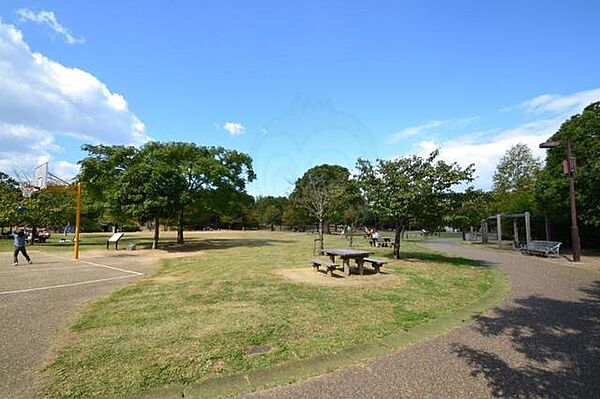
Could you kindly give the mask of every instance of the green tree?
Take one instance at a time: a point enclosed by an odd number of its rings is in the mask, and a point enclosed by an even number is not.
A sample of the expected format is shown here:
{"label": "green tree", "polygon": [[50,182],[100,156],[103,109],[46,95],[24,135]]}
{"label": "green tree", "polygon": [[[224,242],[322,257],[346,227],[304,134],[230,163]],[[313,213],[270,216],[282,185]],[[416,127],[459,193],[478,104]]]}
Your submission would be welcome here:
{"label": "green tree", "polygon": [[572,152],[576,160],[575,184],[577,196],[578,219],[582,227],[582,236],[593,243],[593,239],[600,240],[598,229],[600,225],[600,102],[589,104],[582,113],[573,116],[563,123],[559,130],[550,138],[555,141],[560,141],[563,145],[548,150],[545,165],[537,182],[535,193],[540,209],[546,212],[550,220],[555,223],[562,224],[568,236],[569,208],[568,179],[564,174],[562,164],[565,157],[565,140],[569,139],[572,144]]}
{"label": "green tree", "polygon": [[205,147],[190,143],[176,142],[157,144],[162,147],[170,163],[177,166],[179,175],[185,180],[186,184],[182,191],[176,194],[178,199],[177,212],[178,210],[177,221],[178,227],[177,242],[181,244],[184,242],[184,212],[199,198],[205,198],[207,193],[218,193],[221,197],[228,193],[231,198],[221,198],[221,200],[227,202],[245,192],[245,184],[255,179],[255,174],[252,167],[252,158],[246,154],[231,150],[227,150],[221,147]]}
{"label": "green tree", "polygon": [[[49,185],[46,189],[33,193],[31,197],[24,199],[24,205],[27,209],[22,213],[24,223],[31,226],[34,230],[38,227],[56,228],[68,225],[74,225],[76,217],[76,201],[75,188],[72,186],[55,186]],[[32,235],[32,245],[34,243]]]}
{"label": "green tree", "polygon": [[324,223],[337,211],[342,208],[346,200],[347,189],[350,174],[348,170],[342,166],[326,164],[314,167],[305,172],[303,176],[296,181],[295,188],[289,199],[297,206],[304,208],[308,214],[312,216],[316,219],[318,224],[319,244],[321,251],[324,247],[324,242],[323,238],[324,230]]}
{"label": "green tree", "polygon": [[12,178],[8,175],[0,171],[0,227],[9,227],[17,223],[19,215],[17,208],[22,200],[22,198],[17,181]]}
{"label": "green tree", "polygon": [[171,161],[169,150],[159,143],[152,142],[143,146],[136,154],[120,176],[115,197],[117,207],[141,222],[152,221],[154,229],[152,249],[157,249],[159,239],[161,218],[174,216],[180,205],[180,198],[187,186],[186,180],[180,175],[178,166]]}
{"label": "green tree", "polygon": [[493,194],[479,189],[468,188],[465,192],[455,193],[451,194],[450,199],[452,206],[452,211],[448,214],[447,224],[464,232],[468,230],[473,231],[475,227],[480,226],[482,220],[486,219],[491,214],[490,207],[493,206]]}
{"label": "green tree", "polygon": [[292,228],[299,227],[304,228],[309,225],[313,225],[316,223],[315,218],[310,215],[304,207],[301,207],[296,204],[290,199],[287,203],[282,214],[282,223]]}
{"label": "green tree", "polygon": [[500,160],[493,177],[493,190],[497,205],[498,212],[516,212],[531,211],[535,209],[535,182],[541,168],[541,162],[534,157],[529,147],[525,144],[519,143],[508,150]]}
{"label": "green tree", "polygon": [[[105,216],[115,223],[123,223],[133,217],[140,222],[152,221],[154,225],[153,249],[158,246],[160,219],[177,220],[178,230],[178,242],[183,244],[184,214],[186,210],[198,218],[197,210],[220,209],[244,192],[246,182],[256,178],[252,169],[252,160],[248,155],[218,147],[204,147],[189,143],[164,143],[150,142],[139,149],[121,146],[102,146],[84,145],[83,150],[88,152],[88,156],[80,162],[81,168],[79,179],[83,184],[90,212],[102,209]],[[212,194],[218,202],[209,201]],[[206,201],[206,206],[201,206],[200,201]],[[229,206],[230,215],[234,211]]]}
{"label": "green tree", "polygon": [[396,228],[393,252],[395,258],[399,258],[401,239],[404,229],[412,222],[431,225],[434,220],[439,224],[443,221],[450,207],[449,195],[451,187],[461,183],[471,181],[474,170],[473,164],[464,169],[455,163],[447,163],[436,159],[439,155],[438,151],[434,151],[426,158],[416,156],[401,158],[393,160],[380,160],[374,165],[367,160],[359,159],[357,163],[360,185],[365,194],[368,203],[375,214],[382,218],[393,220]]}
{"label": "green tree", "polygon": [[287,197],[262,196],[256,197],[255,210],[256,216],[259,223],[270,226],[271,231],[273,231],[275,225],[281,225],[282,223],[284,210],[287,204]]}
{"label": "green tree", "polygon": [[112,146],[87,144],[82,146],[82,150],[87,152],[87,156],[79,162],[80,166],[80,171],[76,179],[82,183],[83,197],[83,214],[89,214],[100,215],[101,221],[111,222],[116,230],[118,225],[131,221],[122,208],[117,195],[121,187],[121,178],[133,161],[139,150],[131,146]]}

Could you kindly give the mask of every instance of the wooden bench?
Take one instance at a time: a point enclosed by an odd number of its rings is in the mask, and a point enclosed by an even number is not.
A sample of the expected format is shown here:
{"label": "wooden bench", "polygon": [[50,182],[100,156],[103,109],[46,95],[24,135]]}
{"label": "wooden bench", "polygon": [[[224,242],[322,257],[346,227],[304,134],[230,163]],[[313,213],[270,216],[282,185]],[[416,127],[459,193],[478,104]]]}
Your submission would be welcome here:
{"label": "wooden bench", "polygon": [[380,242],[380,246],[383,247],[391,247],[392,245],[391,239],[387,237],[384,237],[382,242]]}
{"label": "wooden bench", "polygon": [[380,272],[380,268],[386,263],[389,261],[371,258],[364,258],[363,261],[367,263],[371,263],[377,274],[378,273]]}
{"label": "wooden bench", "polygon": [[315,270],[315,271],[319,271],[319,267],[322,266],[326,268],[327,276],[332,276],[334,271],[338,265],[328,260],[323,260],[315,258],[316,259],[311,259],[311,261],[312,265]]}
{"label": "wooden bench", "polygon": [[559,256],[561,242],[549,241],[545,241],[535,240],[528,243],[525,247],[521,248],[521,253],[529,255],[541,255],[547,257],[551,255]]}

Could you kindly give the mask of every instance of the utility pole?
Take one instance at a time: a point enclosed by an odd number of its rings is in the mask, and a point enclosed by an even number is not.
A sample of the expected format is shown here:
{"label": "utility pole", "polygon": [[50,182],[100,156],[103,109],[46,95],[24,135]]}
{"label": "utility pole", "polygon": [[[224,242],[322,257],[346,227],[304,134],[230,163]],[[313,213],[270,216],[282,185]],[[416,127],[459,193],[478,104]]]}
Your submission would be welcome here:
{"label": "utility pole", "polygon": [[[571,142],[569,138],[566,138],[564,143],[566,152],[566,159],[563,164],[564,169],[564,173],[568,175],[569,183],[569,196],[571,220],[571,239],[573,255],[573,262],[579,262],[581,258],[581,246],[577,220],[576,204],[575,185],[574,177],[575,169],[575,159],[572,155]],[[559,141],[555,141],[549,139],[545,142],[540,144],[539,147],[545,149],[557,147],[563,144]]]}
{"label": "utility pole", "polygon": [[566,164],[569,181],[569,196],[570,202],[571,224],[571,233],[573,256],[573,262],[579,262],[581,258],[581,246],[577,220],[576,200],[574,176],[575,169],[574,158],[572,157],[571,142],[569,138],[567,138],[565,143],[566,151]]}

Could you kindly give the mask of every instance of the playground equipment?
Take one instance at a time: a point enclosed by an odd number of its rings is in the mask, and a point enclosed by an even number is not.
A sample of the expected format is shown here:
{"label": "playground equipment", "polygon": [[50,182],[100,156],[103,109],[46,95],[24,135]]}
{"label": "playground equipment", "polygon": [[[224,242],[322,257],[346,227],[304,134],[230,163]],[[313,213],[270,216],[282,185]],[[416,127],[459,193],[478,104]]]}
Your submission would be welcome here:
{"label": "playground equipment", "polygon": [[[512,220],[513,226],[513,244],[518,248],[525,246],[531,242],[532,242],[532,215],[530,212],[507,214],[499,214],[491,216],[486,220],[482,220],[481,231],[482,242],[486,244],[490,240],[494,240],[501,244],[503,236],[503,231],[502,227],[503,223],[503,219],[508,219]],[[525,241],[522,242],[519,232],[519,220],[524,219],[525,235]],[[546,241],[550,241],[550,233],[547,218],[544,217],[544,228]],[[496,220],[496,231],[495,235],[489,231],[489,220]]]}

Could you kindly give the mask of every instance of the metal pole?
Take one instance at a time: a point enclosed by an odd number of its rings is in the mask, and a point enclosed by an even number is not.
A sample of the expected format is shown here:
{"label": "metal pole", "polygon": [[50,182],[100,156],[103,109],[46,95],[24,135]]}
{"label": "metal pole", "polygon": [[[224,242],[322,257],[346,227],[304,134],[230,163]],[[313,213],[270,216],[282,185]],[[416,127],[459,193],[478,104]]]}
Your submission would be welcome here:
{"label": "metal pole", "polygon": [[79,240],[80,230],[81,208],[81,186],[78,182],[76,186],[77,190],[77,203],[76,218],[74,251],[74,258],[79,260]]}
{"label": "metal pole", "polygon": [[573,262],[579,262],[581,258],[581,246],[577,222],[576,201],[575,191],[574,172],[572,163],[572,152],[570,139],[566,138],[566,146],[567,168],[569,180],[569,196],[570,202],[571,224],[572,247],[573,255]]}

